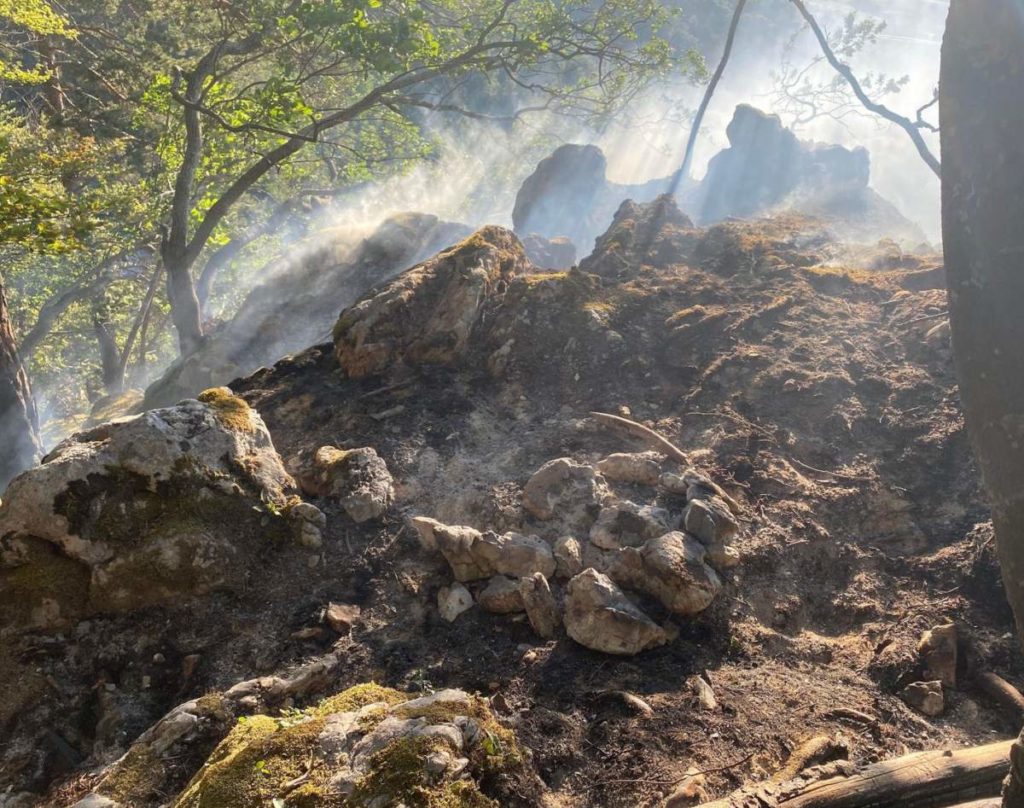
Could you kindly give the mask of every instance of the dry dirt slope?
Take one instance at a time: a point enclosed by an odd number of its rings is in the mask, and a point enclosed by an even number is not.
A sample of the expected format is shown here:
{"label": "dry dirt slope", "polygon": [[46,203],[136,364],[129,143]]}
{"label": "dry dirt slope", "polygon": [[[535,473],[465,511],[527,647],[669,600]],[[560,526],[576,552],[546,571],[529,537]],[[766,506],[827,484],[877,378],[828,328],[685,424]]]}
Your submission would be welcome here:
{"label": "dry dirt slope", "polygon": [[[539,781],[494,793],[506,804],[621,806],[653,804],[693,767],[705,771],[712,796],[775,773],[802,739],[823,733],[838,735],[854,761],[875,760],[913,749],[979,743],[1012,734],[1015,722],[974,688],[972,674],[985,667],[1019,682],[1024,674],[995,572],[977,480],[964,435],[941,314],[946,304],[941,270],[927,258],[841,250],[815,222],[794,218],[729,223],[702,232],[665,201],[625,207],[579,271],[546,274],[530,268],[513,236],[489,227],[437,262],[453,268],[448,286],[412,285],[370,353],[346,343],[359,311],[343,316],[337,344],[320,345],[232,385],[265,419],[282,457],[324,445],[376,448],[397,480],[397,503],[381,522],[356,525],[331,501],[318,502],[328,516],[324,547],[310,560],[268,552],[261,575],[240,595],[144,612],[130,620],[96,620],[72,662],[50,638],[23,638],[20,657],[60,680],[114,682],[133,709],[126,725],[137,733],[174,704],[254,676],[279,672],[333,650],[343,659],[325,692],[372,680],[406,690],[457,687],[480,692],[528,750]],[[551,532],[522,508],[522,486],[543,463],[561,456],[590,464],[613,452],[645,448],[589,419],[592,410],[630,415],[667,435],[741,503],[745,521],[736,545],[744,558],[710,608],[692,620],[675,620],[677,639],[634,657],[613,657],[584,649],[566,637],[542,643],[522,617],[495,616],[474,607],[449,624],[437,614],[437,592],[452,581],[447,563],[422,552],[407,519],[419,515],[495,531]],[[927,718],[905,706],[894,692],[919,676],[916,644],[922,631],[952,618],[961,629],[959,677],[943,717]],[[33,714],[61,737],[94,733],[96,703],[82,699],[71,713],[53,696]],[[309,631],[329,600],[359,605],[362,619],[347,637]],[[468,255],[485,247],[502,267],[501,281],[479,290]],[[681,498],[640,486],[612,484],[619,495],[681,511]],[[208,749],[184,756],[155,806],[192,776]],[[90,784],[65,768],[63,798],[51,794],[42,804],[68,804]],[[698,675],[710,681],[720,707],[701,711],[692,683]],[[463,339],[425,339],[426,324],[438,322]],[[654,599],[640,600],[659,622],[671,617]],[[836,709],[854,708],[870,720],[849,722]],[[652,710],[638,710],[622,693],[638,695]],[[30,732],[27,718],[8,732]]]}
{"label": "dry dirt slope", "polygon": [[[848,255],[811,222],[791,218],[727,224],[705,232],[691,230],[683,218],[656,205],[626,209],[579,273],[530,275],[513,283],[484,315],[465,353],[449,365],[400,363],[359,381],[343,378],[325,345],[239,384],[239,391],[265,415],[283,455],[326,442],[377,447],[403,485],[393,531],[386,535],[343,536],[363,569],[352,573],[372,617],[353,649],[361,660],[351,677],[465,686],[494,694],[534,756],[541,777],[564,804],[635,805],[665,792],[690,766],[706,769],[753,757],[708,779],[715,793],[773,771],[806,735],[839,732],[857,760],[869,760],[942,743],[973,744],[1012,732],[1014,724],[971,688],[972,669],[987,666],[1011,677],[1022,673],[991,555],[984,510],[961,422],[945,330],[943,277],[934,260],[891,255]],[[587,412],[626,412],[669,436],[750,509],[739,545],[745,561],[728,579],[726,594],[696,620],[681,623],[678,641],[630,660],[601,656],[563,639],[524,656],[521,644],[536,642],[528,626],[473,609],[451,626],[438,619],[432,597],[451,578],[445,566],[430,566],[401,527],[400,516],[418,514],[494,530],[540,528],[520,507],[520,486],[543,462],[561,455],[592,462],[608,453],[642,446],[595,428]],[[892,695],[913,678],[920,632],[951,618],[962,628],[961,682],[944,717],[925,720]],[[599,695],[611,689],[637,693],[655,709],[652,717],[631,715]],[[722,710],[701,713],[687,681],[702,672],[712,681]],[[835,718],[837,707],[853,707],[878,719],[868,728]],[[495,350],[512,343],[496,370]]]}

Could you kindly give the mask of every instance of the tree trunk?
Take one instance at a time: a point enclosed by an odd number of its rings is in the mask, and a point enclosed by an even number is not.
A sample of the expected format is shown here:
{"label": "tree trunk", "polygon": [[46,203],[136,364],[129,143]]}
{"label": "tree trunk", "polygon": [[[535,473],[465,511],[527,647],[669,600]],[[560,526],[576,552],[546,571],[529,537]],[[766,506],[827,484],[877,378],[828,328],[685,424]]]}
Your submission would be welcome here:
{"label": "tree trunk", "polygon": [[192,279],[189,264],[183,260],[165,258],[165,268],[167,272],[167,288],[173,323],[178,335],[180,355],[187,356],[195,352],[203,343],[203,336],[201,320],[201,310]]}
{"label": "tree trunk", "polygon": [[669,192],[674,194],[681,184],[689,179],[697,140],[705,115],[730,58],[737,31],[747,0],[738,0],[727,32],[727,36],[722,55],[717,67],[710,80],[694,118],[688,138],[681,166],[673,177]]}
{"label": "tree trunk", "polygon": [[[943,172],[943,231],[954,354],[966,422],[992,506],[997,550],[1007,597],[1014,613],[1019,633],[1024,638],[1024,310],[1024,56],[1024,11],[1019,0],[952,0],[943,47],[940,86],[940,118]],[[1012,767],[1003,804],[1024,806],[1024,737],[1011,752]]]}
{"label": "tree trunk", "polygon": [[118,395],[124,391],[124,375],[121,364],[121,353],[117,343],[114,328],[106,319],[95,314],[93,324],[99,347],[102,379],[106,396]]}
{"label": "tree trunk", "polygon": [[14,476],[37,462],[41,453],[38,435],[38,417],[27,377],[17,351],[14,334],[9,319],[2,279],[0,279],[0,493]]}

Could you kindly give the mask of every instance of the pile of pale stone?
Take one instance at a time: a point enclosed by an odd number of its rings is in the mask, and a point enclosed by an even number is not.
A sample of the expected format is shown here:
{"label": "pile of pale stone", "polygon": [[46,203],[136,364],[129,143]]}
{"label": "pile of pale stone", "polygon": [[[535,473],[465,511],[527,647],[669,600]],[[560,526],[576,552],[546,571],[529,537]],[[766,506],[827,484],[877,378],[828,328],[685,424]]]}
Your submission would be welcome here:
{"label": "pile of pale stone", "polygon": [[[730,543],[739,531],[738,506],[713,480],[691,469],[678,473],[663,470],[665,459],[654,452],[610,455],[592,467],[565,457],[548,462],[531,477],[523,491],[523,507],[537,521],[532,536],[517,532],[498,534],[469,527],[446,525],[424,516],[412,519],[424,549],[442,554],[451,567],[456,582],[440,591],[437,603],[443,617],[451,622],[475,604],[497,615],[525,612],[533,629],[544,639],[554,639],[563,627],[570,638],[591,649],[612,654],[633,654],[665,643],[673,637],[672,624],[658,625],[627,594],[635,591],[657,599],[675,616],[692,617],[707,608],[722,588],[720,573],[737,565],[740,556]],[[686,507],[677,513],[655,505],[637,503],[614,494],[609,481],[631,485],[633,491],[661,491],[686,498]]]}

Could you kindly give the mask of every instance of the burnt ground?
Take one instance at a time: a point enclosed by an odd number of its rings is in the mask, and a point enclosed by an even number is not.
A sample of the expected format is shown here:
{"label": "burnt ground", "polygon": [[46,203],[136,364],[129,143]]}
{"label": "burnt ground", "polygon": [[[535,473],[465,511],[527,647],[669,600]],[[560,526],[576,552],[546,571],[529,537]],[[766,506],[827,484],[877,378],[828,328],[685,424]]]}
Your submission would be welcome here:
{"label": "burnt ground", "polygon": [[[148,695],[121,724],[128,737],[180,701],[313,658],[334,647],[345,654],[338,688],[370,680],[410,690],[451,686],[482,692],[530,751],[552,807],[655,805],[691,767],[707,774],[712,797],[774,774],[803,739],[822,734],[842,736],[854,761],[871,761],[919,749],[978,744],[1016,733],[1015,720],[973,686],[974,673],[991,669],[1021,685],[1024,671],[995,564],[988,518],[964,431],[944,321],[944,278],[934,257],[893,255],[891,248],[841,252],[813,221],[780,218],[695,231],[667,224],[650,250],[630,253],[608,244],[581,272],[532,274],[511,284],[467,354],[452,366],[393,367],[388,373],[358,380],[346,379],[326,343],[231,385],[263,416],[283,457],[322,445],[375,447],[399,484],[397,504],[382,522],[357,527],[335,504],[316,502],[329,516],[324,548],[315,560],[293,549],[268,548],[264,572],[245,594],[175,611],[154,610],[131,621],[96,621],[91,630],[103,647],[76,665],[41,637],[26,643],[24,654],[53,679],[102,676],[130,694],[144,674],[153,677]],[[485,529],[545,532],[520,506],[521,486],[542,463],[563,455],[591,463],[612,452],[644,449],[632,439],[600,429],[587,415],[592,410],[626,414],[666,435],[745,506],[747,514],[737,546],[744,558],[713,605],[694,620],[675,620],[680,636],[668,645],[627,659],[598,654],[563,639],[541,643],[524,619],[471,610],[449,625],[437,614],[436,591],[452,580],[446,563],[423,552],[406,520],[416,514]],[[919,676],[916,644],[924,629],[954,619],[960,631],[960,677],[943,716],[929,719],[906,706],[894,693]],[[327,601],[357,603],[364,617],[348,637],[294,638],[296,630],[316,625]],[[711,681],[721,708],[702,712],[690,683],[699,674]],[[82,746],[92,737],[97,702],[84,701],[78,721]],[[654,713],[638,714],[608,691],[625,691],[644,698]],[[513,345],[499,374],[487,358],[510,338]],[[650,502],[656,495],[613,483],[619,493]],[[851,721],[836,708],[856,708],[872,722]],[[670,617],[655,601],[642,602],[658,621]],[[198,653],[194,672],[183,678],[181,662]],[[662,494],[660,503],[678,511],[682,503]],[[73,777],[74,757],[69,755],[63,777]],[[196,764],[182,762],[183,780]]]}

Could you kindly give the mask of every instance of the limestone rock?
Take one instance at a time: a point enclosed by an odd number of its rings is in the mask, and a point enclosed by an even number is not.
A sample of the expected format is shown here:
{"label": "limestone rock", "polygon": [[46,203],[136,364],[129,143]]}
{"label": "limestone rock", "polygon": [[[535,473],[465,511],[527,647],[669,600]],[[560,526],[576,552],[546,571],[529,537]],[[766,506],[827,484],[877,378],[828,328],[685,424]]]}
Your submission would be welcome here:
{"label": "limestone rock", "polygon": [[482,565],[473,548],[482,540],[482,534],[473,528],[465,526],[449,526],[434,522],[429,525],[429,534],[436,545],[451,567],[456,580],[464,582],[488,577],[495,572]]}
{"label": "limestone rock", "polygon": [[672,530],[672,518],[667,510],[647,505],[641,506],[627,500],[622,500],[602,509],[589,534],[591,543],[603,549],[613,550],[625,547],[634,547],[642,545],[646,540],[666,533]]}
{"label": "limestone rock", "polygon": [[538,573],[547,578],[555,574],[556,563],[550,546],[540,538],[512,532],[500,535],[487,531],[471,550],[482,568],[491,570],[495,573],[522,578]]}
{"label": "limestone rock", "polygon": [[440,588],[438,595],[438,605],[442,618],[449,622],[453,622],[463,613],[473,607],[473,597],[467,588],[459,583],[454,583],[450,586]]}
{"label": "limestone rock", "polygon": [[39,465],[16,478],[8,489],[0,513],[0,619],[41,627],[63,625],[89,613],[119,613],[196,596],[215,589],[241,587],[257,547],[265,547],[267,535],[287,534],[291,523],[277,515],[286,511],[286,490],[295,484],[285,470],[260,415],[223,387],[181,404],[114,421],[77,434],[60,443]]}
{"label": "limestone rock", "polygon": [[559,458],[543,465],[528,481],[523,492],[523,506],[530,514],[543,521],[553,520],[557,515],[563,523],[590,523],[604,501],[610,493],[602,476],[589,466],[576,463],[571,458]]}
{"label": "limestone rock", "polygon": [[397,363],[412,364],[455,364],[468,349],[486,303],[498,289],[530,266],[521,244],[512,233],[499,227],[487,226],[459,244],[408,270],[390,282],[376,289],[341,314],[334,331],[335,355],[344,371],[352,378],[361,378],[380,372]]}
{"label": "limestone rock", "polygon": [[686,531],[694,536],[708,547],[717,543],[725,544],[739,532],[739,524],[733,516],[726,502],[716,495],[704,498],[689,501],[684,518],[684,526]]}
{"label": "limestone rock", "polygon": [[681,616],[692,616],[707,608],[721,589],[721,581],[716,572],[704,563],[706,551],[697,540],[682,532],[672,532],[649,540],[640,549],[626,548],[617,557],[610,574],[618,584],[644,592],[658,598],[666,608]]}
{"label": "limestone rock", "polygon": [[300,455],[293,468],[295,478],[304,492],[312,496],[329,497],[339,501],[353,520],[360,523],[383,516],[394,500],[394,481],[386,465],[372,447],[344,450],[331,446],[324,446],[309,454]]}
{"label": "limestone rock", "polygon": [[479,594],[477,600],[481,607],[489,612],[497,614],[507,614],[521,612],[525,609],[521,592],[517,581],[502,575],[498,575],[491,578],[487,585]]}
{"label": "limestone rock", "polygon": [[924,674],[929,679],[941,681],[943,687],[955,688],[958,657],[958,632],[954,622],[937,626],[925,632],[920,641],[918,650],[924,664]]}
{"label": "limestone rock", "polygon": [[582,556],[582,550],[580,542],[572,536],[563,536],[556,540],[553,550],[556,562],[556,575],[561,578],[571,578],[583,571],[584,567]]}
{"label": "limestone rock", "polygon": [[333,631],[341,635],[348,635],[351,631],[352,627],[358,623],[361,613],[360,607],[350,604],[330,603],[324,613],[324,619]]}
{"label": "limestone rock", "polygon": [[934,717],[941,715],[945,708],[945,701],[941,682],[937,680],[925,682],[914,682],[905,687],[899,694],[900,698],[911,707],[927,716]]}
{"label": "limestone rock", "polygon": [[607,456],[597,464],[597,469],[606,479],[620,482],[653,486],[658,483],[661,473],[661,464],[665,457],[655,452],[644,452],[642,453],[618,453]]}
{"label": "limestone rock", "polygon": [[564,615],[565,628],[571,638],[590,649],[612,654],[629,655],[666,643],[668,634],[632,603],[610,578],[592,569],[588,569],[568,582]]}
{"label": "limestone rock", "polygon": [[556,602],[552,593],[546,577],[539,572],[521,579],[519,583],[519,589],[525,609],[531,625],[536,633],[544,639],[554,639],[557,635],[561,622]]}
{"label": "limestone rock", "polygon": [[717,542],[705,547],[705,563],[715,570],[720,572],[732,569],[739,565],[743,558],[737,549],[720,542]]}

